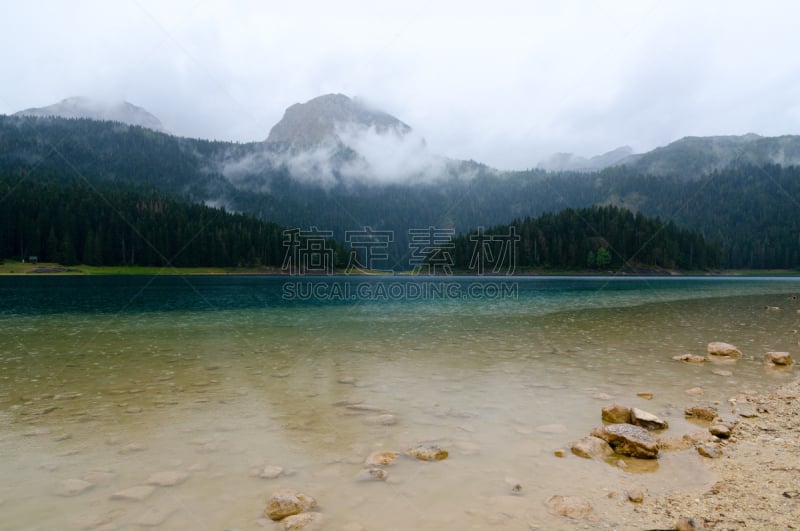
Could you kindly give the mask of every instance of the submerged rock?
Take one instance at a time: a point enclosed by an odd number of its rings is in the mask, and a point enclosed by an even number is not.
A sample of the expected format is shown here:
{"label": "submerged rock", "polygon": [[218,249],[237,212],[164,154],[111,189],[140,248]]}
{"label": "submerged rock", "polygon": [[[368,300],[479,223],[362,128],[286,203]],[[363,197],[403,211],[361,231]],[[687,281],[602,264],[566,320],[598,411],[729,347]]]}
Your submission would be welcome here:
{"label": "submerged rock", "polygon": [[271,519],[277,521],[285,518],[317,507],[317,503],[314,498],[305,494],[287,489],[273,493],[268,501],[267,505],[264,510],[264,514]]}
{"label": "submerged rock", "polygon": [[365,463],[368,466],[388,466],[393,464],[395,460],[399,455],[399,452],[389,451],[376,451],[371,454],[366,458]]}
{"label": "submerged rock", "polygon": [[681,361],[689,363],[704,363],[707,361],[705,357],[701,356],[694,355],[687,353],[686,354],[675,356],[674,355],[672,359],[677,361]]}
{"label": "submerged rock", "polygon": [[707,353],[709,357],[713,356],[722,358],[739,359],[742,355],[741,351],[735,346],[731,344],[723,342],[712,342],[707,344]]}
{"label": "submerged rock", "polygon": [[448,451],[436,445],[421,445],[407,449],[406,454],[419,460],[428,461],[437,461],[446,459],[449,455]]}
{"label": "submerged rock", "polygon": [[388,476],[388,472],[381,468],[377,467],[373,467],[362,470],[356,474],[355,479],[357,481],[381,481],[385,480]]}
{"label": "submerged rock", "polygon": [[668,428],[668,423],[657,416],[653,414],[637,408],[631,408],[631,424],[642,427],[648,430],[662,430]]}
{"label": "submerged rock", "polygon": [[94,487],[93,483],[80,479],[73,478],[61,481],[58,485],[55,492],[57,495],[67,497],[76,496],[84,493],[90,490]]}
{"label": "submerged rock", "polygon": [[301,530],[308,531],[318,531],[323,529],[324,517],[321,513],[315,512],[308,512],[289,516],[282,520],[283,527],[284,531],[297,531]]}
{"label": "submerged rock", "polygon": [[792,356],[787,352],[767,352],[764,356],[764,360],[766,363],[781,366],[787,366],[792,364],[793,362]]}
{"label": "submerged rock", "polygon": [[615,452],[606,441],[600,438],[593,436],[588,436],[570,443],[570,448],[572,453],[580,457],[589,459],[594,458],[604,458],[611,455]]}
{"label": "submerged rock", "polygon": [[623,423],[630,423],[631,410],[629,407],[615,403],[604,406],[601,411],[601,417],[603,421],[614,424]]}
{"label": "submerged rock", "polygon": [[282,467],[274,465],[267,465],[258,474],[260,478],[265,479],[274,479],[282,475],[284,471]]}
{"label": "submerged rock", "polygon": [[566,496],[556,495],[546,499],[546,505],[555,513],[562,516],[566,516],[572,518],[580,518],[590,513],[593,508],[590,502],[585,498],[577,496]]}
{"label": "submerged rock", "polygon": [[705,457],[712,458],[716,458],[721,457],[722,453],[721,449],[717,445],[713,444],[701,444],[697,446],[697,450],[699,454]]}
{"label": "submerged rock", "polygon": [[189,478],[189,474],[187,473],[176,471],[163,471],[151,475],[147,482],[149,485],[164,486],[174,486],[184,482]]}
{"label": "submerged rock", "polygon": [[684,413],[686,418],[694,418],[706,421],[712,421],[718,416],[718,412],[716,407],[709,405],[695,405],[686,407]]}
{"label": "submerged rock", "polygon": [[141,501],[149,497],[157,489],[153,486],[147,485],[141,485],[128,488],[110,495],[112,500],[118,500]]}
{"label": "submerged rock", "polygon": [[613,425],[598,427],[593,429],[591,435],[604,440],[613,448],[616,453],[628,456],[649,459],[658,458],[659,449],[657,441],[643,428],[630,424],[611,424]]}

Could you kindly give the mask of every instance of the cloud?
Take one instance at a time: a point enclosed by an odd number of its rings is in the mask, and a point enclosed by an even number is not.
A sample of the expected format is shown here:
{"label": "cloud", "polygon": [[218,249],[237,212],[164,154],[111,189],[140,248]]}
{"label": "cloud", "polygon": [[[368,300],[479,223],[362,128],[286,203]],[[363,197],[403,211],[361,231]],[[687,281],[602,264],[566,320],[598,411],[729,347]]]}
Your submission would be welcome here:
{"label": "cloud", "polygon": [[[159,2],[144,0],[128,3],[89,1],[76,4],[45,0],[36,3],[10,2],[0,20],[0,59],[8,82],[0,86],[0,113],[47,105],[75,95],[125,99],[159,116],[166,129],[187,136],[249,142],[263,140],[288,106],[333,91],[366,98],[388,113],[399,116],[427,140],[429,151],[453,159],[475,159],[503,169],[529,168],[556,151],[592,156],[626,144],[643,151],[685,135],[754,132],[764,134],[798,133],[800,128],[796,95],[800,77],[792,52],[800,48],[800,32],[794,31],[800,5],[791,1],[767,3],[622,1],[594,3],[571,1],[552,3],[503,1],[492,3],[448,0],[393,3],[334,2]],[[354,139],[367,151],[400,157],[380,146],[383,139]],[[320,157],[309,156],[299,166],[312,170]],[[388,175],[379,159],[372,166],[380,175]]]}

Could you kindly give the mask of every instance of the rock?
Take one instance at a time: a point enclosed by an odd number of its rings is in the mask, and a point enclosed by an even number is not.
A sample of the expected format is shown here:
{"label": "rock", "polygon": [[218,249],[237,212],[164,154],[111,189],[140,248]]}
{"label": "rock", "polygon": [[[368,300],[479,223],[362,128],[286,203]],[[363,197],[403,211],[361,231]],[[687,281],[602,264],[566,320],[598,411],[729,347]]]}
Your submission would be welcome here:
{"label": "rock", "polygon": [[388,466],[393,464],[395,460],[399,455],[399,452],[389,451],[376,451],[369,455],[365,460],[365,464],[369,466]]}
{"label": "rock", "polygon": [[317,502],[313,497],[291,490],[286,489],[273,493],[268,501],[267,505],[264,510],[264,514],[271,519],[277,521],[285,518],[317,507]]}
{"label": "rock", "polygon": [[739,359],[742,355],[741,351],[736,346],[723,342],[712,342],[707,344],[707,353],[709,357],[714,356],[722,358]]}
{"label": "rock", "polygon": [[555,513],[562,516],[566,516],[572,518],[579,518],[585,516],[592,511],[592,505],[587,499],[577,496],[565,496],[558,495],[549,497],[546,501],[546,505]]}
{"label": "rock", "polygon": [[601,417],[603,421],[614,424],[623,423],[629,423],[631,411],[629,407],[614,403],[603,407],[601,411]]}
{"label": "rock", "polygon": [[764,309],[770,311],[780,311],[781,308],[778,306],[765,306]]}
{"label": "rock", "polygon": [[678,437],[661,437],[656,440],[661,451],[678,451],[690,449],[693,443],[686,438]]}
{"label": "rock", "polygon": [[709,405],[696,405],[685,408],[684,415],[688,418],[694,418],[706,421],[712,421],[716,418],[718,413],[716,407]]}
{"label": "rock", "polygon": [[137,516],[136,525],[144,527],[160,527],[170,516],[176,512],[176,509],[172,507],[149,507],[139,514]]}
{"label": "rock", "polygon": [[163,471],[151,475],[146,482],[150,485],[161,486],[165,487],[177,485],[184,482],[189,478],[189,474],[187,473],[176,471]]}
{"label": "rock", "polygon": [[548,424],[546,425],[541,425],[536,427],[536,430],[541,433],[552,434],[558,434],[563,433],[567,431],[567,427],[562,424]]}
{"label": "rock", "polygon": [[646,400],[652,400],[654,396],[653,393],[647,392],[637,392],[636,395],[637,396]]}
{"label": "rock", "polygon": [[685,390],[685,393],[692,396],[699,396],[704,395],[704,390],[699,387],[695,387]]}
{"label": "rock", "polygon": [[657,441],[649,435],[646,429],[630,424],[613,424],[607,426],[597,427],[592,430],[591,435],[604,440],[613,448],[616,453],[628,456],[648,459],[657,458],[659,451]]}
{"label": "rock", "polygon": [[278,477],[283,474],[284,470],[282,467],[273,465],[268,465],[263,468],[259,474],[259,477],[263,479],[274,479]]}
{"label": "rock", "polygon": [[122,500],[141,501],[145,499],[155,492],[156,488],[154,486],[144,485],[127,488],[111,495],[111,500]]}
{"label": "rock", "polygon": [[295,531],[299,530],[310,531],[317,531],[323,529],[324,518],[322,514],[317,512],[311,512],[309,513],[304,513],[288,516],[282,522],[284,531]]}
{"label": "rock", "polygon": [[689,363],[704,363],[707,361],[705,357],[701,356],[694,355],[687,353],[686,354],[675,356],[673,356],[673,360],[681,361]]}
{"label": "rock", "polygon": [[406,450],[406,454],[419,460],[428,461],[434,461],[443,460],[447,458],[449,454],[448,451],[436,445],[421,445],[416,447]]}
{"label": "rock", "polygon": [[741,402],[736,404],[735,408],[735,412],[740,416],[746,418],[754,418],[759,416],[757,407],[753,404],[748,402]]}
{"label": "rock", "polygon": [[593,397],[594,399],[603,400],[611,400],[612,397],[609,394],[601,392],[600,393],[596,393]]}
{"label": "rock", "polygon": [[683,516],[678,519],[675,527],[675,531],[705,531],[706,527],[703,522],[687,517]]}
{"label": "rock", "polygon": [[627,492],[628,500],[634,503],[642,503],[644,499],[644,492],[640,490],[632,490]]}
{"label": "rock", "polygon": [[716,369],[712,370],[713,374],[725,377],[729,377],[733,375],[734,374],[730,371],[721,369]]}
{"label": "rock", "polygon": [[638,408],[631,408],[631,424],[642,427],[648,430],[662,430],[668,428],[668,423],[655,415]]}
{"label": "rock", "polygon": [[392,414],[387,413],[383,414],[366,417],[364,420],[365,423],[375,425],[385,425],[383,426],[395,425],[397,422],[397,417]]}
{"label": "rock", "polygon": [[710,458],[716,458],[721,457],[722,453],[721,449],[717,445],[711,444],[701,444],[697,446],[698,453],[702,456]]}
{"label": "rock", "polygon": [[794,362],[789,352],[767,352],[764,356],[764,360],[766,363],[781,366],[785,366],[790,365]]}
{"label": "rock", "polygon": [[731,435],[731,429],[727,425],[723,424],[712,424],[709,428],[709,432],[713,435],[719,438],[724,439],[728,439]]}
{"label": "rock", "polygon": [[554,456],[557,457],[561,458],[566,457],[567,453],[565,449],[561,448],[554,450]]}
{"label": "rock", "polygon": [[388,477],[388,473],[384,469],[377,467],[372,467],[362,470],[356,474],[355,479],[357,481],[383,481]]}
{"label": "rock", "polygon": [[73,478],[61,481],[58,485],[55,492],[57,495],[67,497],[76,496],[84,493],[90,490],[94,487],[93,483],[80,479]]}
{"label": "rock", "polygon": [[614,452],[610,445],[603,439],[593,436],[588,436],[570,443],[570,448],[572,453],[580,457],[589,459],[594,458],[605,458],[613,454]]}

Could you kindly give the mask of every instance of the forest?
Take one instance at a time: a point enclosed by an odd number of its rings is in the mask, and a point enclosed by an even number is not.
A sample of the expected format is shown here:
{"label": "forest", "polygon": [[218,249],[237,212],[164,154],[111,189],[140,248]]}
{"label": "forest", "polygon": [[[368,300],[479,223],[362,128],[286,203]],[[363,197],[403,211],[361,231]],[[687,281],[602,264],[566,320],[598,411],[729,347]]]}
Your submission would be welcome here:
{"label": "forest", "polygon": [[[694,173],[693,164],[671,164],[687,154],[682,151],[659,150],[659,175],[646,174],[634,166],[616,166],[592,173],[527,171],[499,172],[473,162],[462,162],[463,172],[413,184],[386,184],[343,182],[328,187],[294,178],[287,167],[257,158],[281,147],[264,143],[239,144],[177,137],[133,126],[81,119],[30,119],[0,116],[0,172],[7,186],[20,176],[26,176],[25,193],[42,193],[38,208],[33,197],[10,196],[0,205],[2,256],[18,258],[26,254],[56,257],[66,261],[106,261],[110,263],[161,262],[154,249],[130,247],[137,236],[124,222],[109,220],[109,205],[74,187],[92,186],[122,204],[119,209],[161,249],[168,260],[180,249],[177,242],[211,219],[220,219],[220,235],[193,242],[174,258],[181,263],[196,263],[201,258],[210,264],[278,263],[279,238],[262,248],[252,242],[259,231],[280,231],[278,226],[328,229],[342,243],[346,231],[369,227],[396,233],[389,262],[400,263],[408,251],[408,230],[435,226],[463,234],[480,227],[491,227],[574,209],[608,205],[624,208],[638,215],[663,220],[669,228],[693,230],[718,249],[718,261],[690,246],[685,257],[682,250],[662,245],[651,255],[630,256],[641,244],[609,242],[607,249],[616,265],[633,259],[656,264],[716,263],[723,269],[800,269],[800,167],[738,162],[717,170]],[[562,236],[540,244],[541,237],[521,246],[521,260],[530,266],[591,265],[590,250],[597,265],[598,240],[588,241],[567,224],[551,227]],[[156,212],[131,207],[129,203],[146,202],[140,195],[170,207],[170,230],[154,221]],[[235,222],[251,228],[235,238],[224,214],[197,204],[222,206],[240,216]],[[263,164],[239,166],[239,174],[226,173],[231,163],[259,159]],[[785,142],[779,138],[758,140],[759,150],[769,142]],[[71,208],[83,208],[81,216],[69,214]],[[50,209],[62,218],[53,224]],[[62,251],[46,244],[61,241]],[[572,233],[583,240],[566,242]],[[755,160],[742,152],[741,161]]]}
{"label": "forest", "polygon": [[280,267],[284,255],[282,235],[283,227],[247,215],[228,213],[223,209],[181,202],[162,192],[141,192],[126,187],[88,183],[64,183],[54,179],[40,180],[21,175],[0,174],[0,259],[26,260],[33,255],[43,262],[56,262],[61,264],[167,266],[185,267],[194,266],[239,267],[267,266]]}

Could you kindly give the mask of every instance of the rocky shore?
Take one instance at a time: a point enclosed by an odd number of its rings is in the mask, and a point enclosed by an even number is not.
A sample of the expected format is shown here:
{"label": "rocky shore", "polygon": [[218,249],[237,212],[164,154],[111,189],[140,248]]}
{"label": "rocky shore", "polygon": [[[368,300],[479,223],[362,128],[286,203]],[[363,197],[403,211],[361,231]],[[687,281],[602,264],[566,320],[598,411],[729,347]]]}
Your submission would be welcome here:
{"label": "rocky shore", "polygon": [[730,439],[720,441],[722,455],[716,459],[708,459],[707,463],[717,480],[708,491],[698,493],[676,492],[660,498],[644,498],[643,503],[627,504],[633,510],[604,519],[614,529],[628,529],[787,530],[800,529],[800,380],[796,380],[768,394],[759,396],[739,395],[731,401],[734,409],[747,412],[745,416],[740,415]]}

